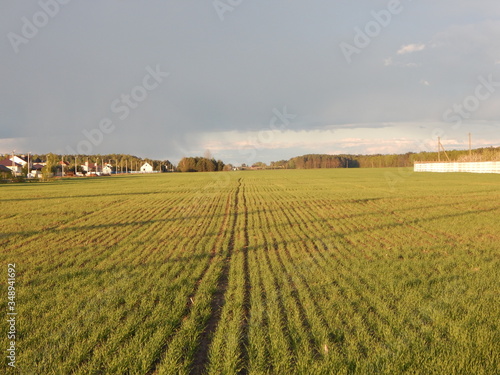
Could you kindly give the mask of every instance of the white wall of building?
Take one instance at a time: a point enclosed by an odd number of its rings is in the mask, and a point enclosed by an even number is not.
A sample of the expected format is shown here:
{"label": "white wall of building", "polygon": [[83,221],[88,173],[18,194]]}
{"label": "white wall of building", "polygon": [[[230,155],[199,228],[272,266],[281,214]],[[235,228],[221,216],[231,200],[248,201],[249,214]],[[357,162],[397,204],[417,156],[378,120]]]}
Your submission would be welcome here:
{"label": "white wall of building", "polygon": [[441,162],[421,163],[415,162],[414,167],[414,172],[457,172],[480,173],[500,173],[500,161],[492,161],[490,162]]}

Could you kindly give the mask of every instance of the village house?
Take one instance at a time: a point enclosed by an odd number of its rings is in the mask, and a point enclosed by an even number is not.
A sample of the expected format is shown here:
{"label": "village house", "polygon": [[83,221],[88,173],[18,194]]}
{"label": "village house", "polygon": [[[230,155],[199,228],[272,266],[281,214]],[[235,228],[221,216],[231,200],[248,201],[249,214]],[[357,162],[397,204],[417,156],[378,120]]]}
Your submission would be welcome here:
{"label": "village house", "polygon": [[11,175],[11,169],[8,168],[2,165],[0,165],[0,178],[4,178]]}
{"label": "village house", "polygon": [[6,159],[0,161],[0,172],[12,172],[14,176],[23,174],[23,169],[27,166],[29,161],[30,166],[29,171],[27,175],[28,178],[36,178],[41,177],[42,170],[46,164],[45,162],[38,158],[29,160],[29,156],[25,155],[13,155],[15,156],[10,156]]}
{"label": "village house", "polygon": [[92,174],[100,175],[102,174],[107,175],[111,175],[113,172],[113,168],[112,164],[108,163],[101,164],[93,163],[87,161],[85,164],[80,165],[84,174],[94,175]]}
{"label": "village house", "polygon": [[97,174],[97,172],[101,172],[102,167],[95,163],[90,163],[87,161],[86,160],[85,164],[81,165],[82,171],[83,169],[84,174]]}
{"label": "village house", "polygon": [[21,174],[22,172],[23,165],[9,159],[5,159],[0,161],[0,165],[1,165],[7,168],[15,175]]}
{"label": "village house", "polygon": [[46,162],[44,162],[39,158],[35,158],[37,159],[31,160],[31,162],[33,165],[37,165],[37,164],[42,166],[42,167],[46,165]]}
{"label": "village house", "polygon": [[21,156],[14,156],[9,158],[10,160],[15,162],[15,163],[19,164],[23,167],[28,163],[27,158],[28,160],[27,156],[23,155]]}
{"label": "village house", "polygon": [[41,164],[37,163],[38,164],[33,164],[31,168],[31,171],[28,177],[31,178],[37,178],[41,177],[42,173],[42,169],[43,169],[45,165],[44,164],[46,163]]}
{"label": "village house", "polygon": [[153,171],[153,166],[146,162],[140,167],[140,171],[143,173],[152,173]]}
{"label": "village house", "polygon": [[107,175],[111,175],[113,172],[113,168],[111,164],[107,163],[106,163],[102,169],[102,173]]}
{"label": "village house", "polygon": [[67,175],[69,171],[69,169],[70,163],[62,160],[58,162],[58,166],[60,166],[60,172],[58,169],[57,173],[58,175],[63,176]]}

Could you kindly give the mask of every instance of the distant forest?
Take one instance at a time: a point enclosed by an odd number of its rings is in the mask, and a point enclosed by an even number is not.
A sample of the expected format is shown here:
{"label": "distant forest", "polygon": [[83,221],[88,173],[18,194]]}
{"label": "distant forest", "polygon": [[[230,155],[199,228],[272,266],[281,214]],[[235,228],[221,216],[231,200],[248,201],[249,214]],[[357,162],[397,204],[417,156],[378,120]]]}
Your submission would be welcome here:
{"label": "distant forest", "polygon": [[412,167],[415,161],[437,161],[438,157],[442,161],[461,161],[465,162],[470,161],[500,161],[500,147],[492,147],[488,148],[480,148],[472,150],[471,156],[468,150],[454,150],[443,152],[438,156],[437,152],[427,152],[399,154],[353,155],[338,155],[316,154],[310,154],[294,157],[288,160],[284,160],[272,162],[268,165],[260,162],[253,164],[251,168],[258,169],[274,169],[278,168],[295,169],[338,168],[372,168],[395,167]]}
{"label": "distant forest", "polygon": [[232,165],[226,165],[220,160],[216,160],[210,157],[185,157],[180,160],[177,169],[181,172],[210,172],[228,170],[232,169]]}

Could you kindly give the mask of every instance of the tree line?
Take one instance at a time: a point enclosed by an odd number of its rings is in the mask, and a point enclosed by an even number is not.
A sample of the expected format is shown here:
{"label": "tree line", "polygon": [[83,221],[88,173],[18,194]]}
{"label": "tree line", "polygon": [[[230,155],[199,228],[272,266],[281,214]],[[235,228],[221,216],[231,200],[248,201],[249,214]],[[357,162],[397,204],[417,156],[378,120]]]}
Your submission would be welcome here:
{"label": "tree line", "polygon": [[259,161],[251,166],[260,169],[275,169],[279,168],[292,169],[338,168],[373,168],[396,167],[412,167],[415,162],[422,161],[449,161],[447,160],[460,162],[475,161],[500,161],[500,147],[489,147],[473,149],[470,156],[468,150],[452,150],[440,153],[434,152],[422,152],[416,153],[410,152],[403,154],[350,155],[348,154],[335,155],[321,154],[310,154],[294,157],[288,160],[273,161],[268,165]]}
{"label": "tree line", "polygon": [[[500,147],[476,148],[470,154],[468,150],[452,150],[440,153],[434,152],[426,152],[398,154],[353,155],[347,154],[336,155],[320,154],[308,154],[294,157],[288,160],[273,161],[269,165],[262,162],[256,162],[250,167],[244,164],[241,169],[307,169],[330,168],[374,168],[397,167],[412,167],[416,161],[454,161],[462,162],[473,161],[500,161]],[[176,166],[168,160],[157,160],[125,154],[81,155],[35,154],[30,154],[31,165],[44,161],[46,165],[42,171],[44,175],[60,174],[62,169],[60,161],[64,161],[70,164],[64,167],[65,173],[84,172],[82,167],[87,161],[91,164],[103,165],[110,164],[113,172],[118,173],[134,171],[138,171],[143,164],[147,162],[152,166],[154,171],[167,172],[205,172],[228,171],[233,169],[232,164],[226,164],[221,160],[216,160],[208,153],[203,157],[183,157]],[[27,165],[23,169],[23,175],[27,175],[28,171]],[[12,154],[3,154],[1,158],[9,158]],[[1,175],[0,179],[5,179],[9,176]]]}
{"label": "tree line", "polygon": [[226,164],[220,160],[215,160],[214,158],[202,157],[183,157],[180,161],[178,165],[178,170],[181,172],[214,172],[218,171],[231,170],[232,166]]}

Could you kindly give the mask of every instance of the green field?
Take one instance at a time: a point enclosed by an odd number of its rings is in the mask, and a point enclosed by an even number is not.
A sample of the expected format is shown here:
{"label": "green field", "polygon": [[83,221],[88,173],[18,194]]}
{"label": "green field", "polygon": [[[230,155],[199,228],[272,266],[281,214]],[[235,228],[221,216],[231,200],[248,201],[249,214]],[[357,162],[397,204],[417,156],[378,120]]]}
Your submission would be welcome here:
{"label": "green field", "polygon": [[0,186],[2,333],[2,349],[7,349],[7,264],[16,263],[17,358],[14,373],[27,374],[482,374],[498,374],[500,346],[499,323],[500,175],[403,173],[382,169],[342,169],[147,175],[78,179],[32,184],[11,184]]}

